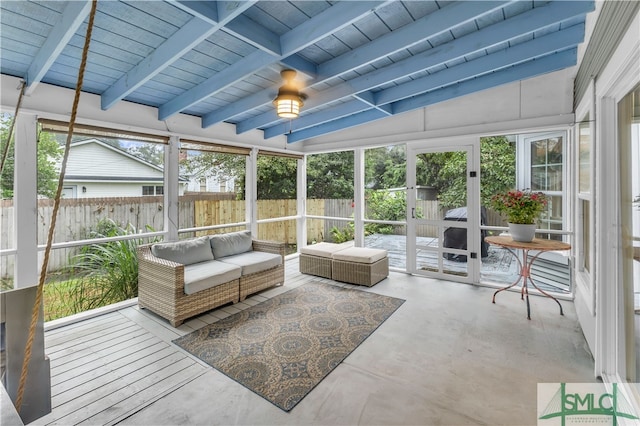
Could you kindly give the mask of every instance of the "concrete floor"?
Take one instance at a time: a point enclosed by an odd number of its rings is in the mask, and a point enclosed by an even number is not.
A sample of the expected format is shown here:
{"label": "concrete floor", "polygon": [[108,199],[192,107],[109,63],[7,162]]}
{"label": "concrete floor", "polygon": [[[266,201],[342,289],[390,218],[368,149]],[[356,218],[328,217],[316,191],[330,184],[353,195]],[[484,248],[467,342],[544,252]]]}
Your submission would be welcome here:
{"label": "concrete floor", "polygon": [[452,425],[486,424],[533,425],[537,423],[537,384],[543,382],[595,382],[592,357],[579,327],[573,304],[563,300],[565,315],[561,317],[555,301],[541,297],[531,296],[532,320],[526,320],[526,306],[518,293],[504,292],[499,294],[495,305],[491,303],[492,289],[392,273],[389,277],[368,291],[406,299],[406,303],[313,390],[289,414],[213,369],[182,387],[166,395],[122,422],[127,425],[230,424],[351,425],[355,424]]}

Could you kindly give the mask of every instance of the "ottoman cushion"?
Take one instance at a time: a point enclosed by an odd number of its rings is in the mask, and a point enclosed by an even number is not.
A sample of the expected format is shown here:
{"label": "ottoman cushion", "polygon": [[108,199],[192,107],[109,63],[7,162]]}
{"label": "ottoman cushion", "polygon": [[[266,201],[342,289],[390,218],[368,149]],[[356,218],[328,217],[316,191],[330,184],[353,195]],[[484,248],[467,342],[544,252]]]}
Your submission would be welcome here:
{"label": "ottoman cushion", "polygon": [[333,254],[333,259],[342,261],[359,263],[370,264],[374,263],[386,257],[387,257],[387,251],[382,249],[378,249],[358,247],[351,247],[338,251]]}
{"label": "ottoman cushion", "polygon": [[305,246],[300,249],[301,254],[309,255],[327,258],[331,258],[333,254],[344,249],[349,246],[342,244],[329,243],[325,242],[321,242],[316,244]]}

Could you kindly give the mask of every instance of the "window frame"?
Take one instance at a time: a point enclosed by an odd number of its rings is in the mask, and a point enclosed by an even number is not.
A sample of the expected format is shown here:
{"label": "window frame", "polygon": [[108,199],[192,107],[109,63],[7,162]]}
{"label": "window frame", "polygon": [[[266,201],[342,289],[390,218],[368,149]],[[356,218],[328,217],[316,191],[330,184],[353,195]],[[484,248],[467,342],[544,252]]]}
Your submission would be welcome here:
{"label": "window frame", "polygon": [[[597,265],[595,261],[596,247],[595,223],[596,176],[596,142],[595,107],[594,96],[586,95],[576,109],[576,121],[573,133],[573,141],[574,145],[573,154],[576,160],[576,165],[573,182],[574,192],[573,202],[575,206],[575,227],[576,231],[574,236],[575,256],[575,275],[576,291],[581,293],[590,314],[595,316],[596,308],[596,284],[595,280]],[[584,122],[588,123],[590,136],[589,147],[589,192],[580,191],[580,127]],[[582,230],[585,229],[585,216],[589,223],[587,224],[590,236],[588,243],[589,247],[585,250],[584,246],[585,240]],[[593,94],[595,89],[592,80],[587,89],[587,94]],[[585,215],[584,202],[589,202],[589,210]],[[588,269],[584,267],[586,261],[590,265]],[[585,260],[585,255],[589,255],[589,259]]]}

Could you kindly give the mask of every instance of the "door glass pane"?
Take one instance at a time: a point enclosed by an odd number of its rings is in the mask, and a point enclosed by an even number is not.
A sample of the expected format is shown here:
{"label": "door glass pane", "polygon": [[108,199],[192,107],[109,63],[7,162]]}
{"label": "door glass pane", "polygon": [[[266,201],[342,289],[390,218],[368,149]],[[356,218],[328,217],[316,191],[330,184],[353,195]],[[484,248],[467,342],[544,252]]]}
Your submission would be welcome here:
{"label": "door glass pane", "polygon": [[451,151],[418,154],[416,160],[416,206],[413,214],[417,223],[416,232],[416,272],[434,273],[465,277],[469,277],[467,258],[468,254],[467,237],[467,159],[468,155],[466,151]]}

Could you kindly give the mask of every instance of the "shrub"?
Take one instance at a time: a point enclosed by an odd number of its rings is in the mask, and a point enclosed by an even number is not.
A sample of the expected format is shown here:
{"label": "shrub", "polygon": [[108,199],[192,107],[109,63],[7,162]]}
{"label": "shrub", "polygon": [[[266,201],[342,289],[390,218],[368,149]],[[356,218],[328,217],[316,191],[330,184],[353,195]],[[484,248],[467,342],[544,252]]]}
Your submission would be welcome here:
{"label": "shrub", "polygon": [[[70,303],[77,312],[90,309],[133,298],[137,296],[138,269],[137,250],[138,244],[142,242],[138,238],[102,243],[96,243],[83,247],[80,252],[72,257],[70,264],[74,271],[80,278],[74,279],[75,284],[70,290]],[[95,230],[90,233],[91,238],[101,238],[123,236],[136,234],[136,230],[131,224],[121,227],[110,219],[102,219]]]}

